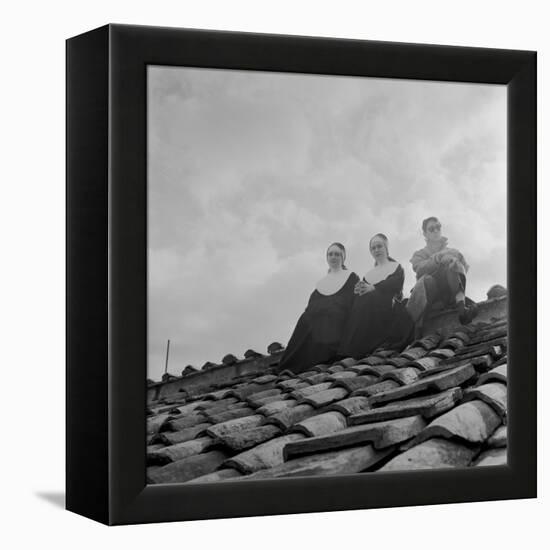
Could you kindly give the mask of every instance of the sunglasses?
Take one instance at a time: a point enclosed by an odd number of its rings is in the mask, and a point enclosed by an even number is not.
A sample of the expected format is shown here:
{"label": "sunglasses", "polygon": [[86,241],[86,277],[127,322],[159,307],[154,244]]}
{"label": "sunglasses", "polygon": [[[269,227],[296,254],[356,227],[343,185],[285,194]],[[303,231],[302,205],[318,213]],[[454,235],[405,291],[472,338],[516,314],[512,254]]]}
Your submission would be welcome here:
{"label": "sunglasses", "polygon": [[432,233],[440,230],[441,228],[441,224],[435,224],[433,225],[428,227],[427,230],[428,232]]}

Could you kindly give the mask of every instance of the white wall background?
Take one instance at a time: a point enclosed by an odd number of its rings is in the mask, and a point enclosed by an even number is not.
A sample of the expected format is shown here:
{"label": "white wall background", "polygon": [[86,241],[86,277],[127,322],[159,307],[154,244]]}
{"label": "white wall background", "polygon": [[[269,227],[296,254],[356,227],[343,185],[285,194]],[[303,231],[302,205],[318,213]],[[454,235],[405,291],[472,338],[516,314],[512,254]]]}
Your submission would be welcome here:
{"label": "white wall background", "polygon": [[[2,180],[1,223],[3,267],[1,273],[3,397],[1,466],[2,540],[6,548],[155,548],[169,544],[195,548],[344,548],[350,545],[378,548],[501,548],[542,547],[548,538],[548,475],[543,475],[543,456],[548,456],[548,437],[539,447],[539,500],[441,506],[140,526],[108,529],[62,510],[64,483],[64,39],[109,22],[311,35],[411,42],[539,50],[539,90],[550,88],[545,63],[550,47],[543,3],[534,1],[493,3],[465,0],[459,3],[418,1],[382,2],[258,2],[234,0],[230,2],[109,1],[97,0],[93,2],[29,2],[3,4],[1,109],[2,115]],[[543,233],[548,227],[541,214],[550,207],[547,195],[539,184],[539,281],[548,262],[548,254],[543,256]],[[539,386],[539,434],[548,420],[547,379],[541,371]],[[548,109],[539,107],[539,183],[543,181],[542,126],[549,127]],[[548,291],[539,284],[539,341],[543,340],[545,309],[549,311]],[[540,345],[539,370],[546,360]]]}

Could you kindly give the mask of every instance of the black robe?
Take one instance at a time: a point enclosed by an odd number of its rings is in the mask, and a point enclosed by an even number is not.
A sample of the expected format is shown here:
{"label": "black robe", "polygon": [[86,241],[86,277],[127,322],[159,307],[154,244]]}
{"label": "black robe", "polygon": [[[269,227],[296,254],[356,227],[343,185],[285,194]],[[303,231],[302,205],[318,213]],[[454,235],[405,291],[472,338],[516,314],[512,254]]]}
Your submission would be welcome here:
{"label": "black robe", "polygon": [[358,359],[364,358],[383,343],[391,339],[391,333],[394,322],[393,297],[402,293],[404,281],[404,270],[399,264],[394,272],[384,279],[374,285],[375,290],[362,295],[356,295],[344,333],[338,355]]}
{"label": "black robe", "polygon": [[316,289],[312,293],[305,311],[300,317],[279,364],[279,370],[288,369],[295,373],[303,372],[315,365],[330,361],[336,356],[340,343],[343,329],[347,321],[354,297],[354,286],[360,279],[353,271],[340,290],[331,295],[323,295]]}

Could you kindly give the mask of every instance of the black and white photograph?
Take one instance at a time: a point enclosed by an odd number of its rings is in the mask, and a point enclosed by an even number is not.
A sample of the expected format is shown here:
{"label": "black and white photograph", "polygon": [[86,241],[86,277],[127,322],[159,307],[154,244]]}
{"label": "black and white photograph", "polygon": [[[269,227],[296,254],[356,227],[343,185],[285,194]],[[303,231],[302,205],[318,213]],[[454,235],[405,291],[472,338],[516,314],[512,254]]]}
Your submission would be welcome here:
{"label": "black and white photograph", "polygon": [[507,465],[507,345],[508,308],[507,273],[507,93],[504,85],[149,65],[147,69],[147,330],[146,475],[148,484],[227,482],[415,470],[476,468]]}
{"label": "black and white photograph", "polygon": [[3,5],[4,84],[2,94],[4,139],[2,308],[5,375],[2,533],[8,547],[149,550],[172,544],[204,550],[347,550],[358,546],[412,550],[541,546],[549,513],[550,476],[543,476],[550,450],[548,437],[550,377],[544,375],[550,291],[544,274],[549,268],[544,132],[550,126],[550,109],[543,109],[542,91],[550,88],[550,35],[542,2],[499,4],[469,0],[453,5],[432,0],[380,2],[254,2],[247,0],[192,2],[100,0],[85,5],[59,0],[55,4],[30,1]]}

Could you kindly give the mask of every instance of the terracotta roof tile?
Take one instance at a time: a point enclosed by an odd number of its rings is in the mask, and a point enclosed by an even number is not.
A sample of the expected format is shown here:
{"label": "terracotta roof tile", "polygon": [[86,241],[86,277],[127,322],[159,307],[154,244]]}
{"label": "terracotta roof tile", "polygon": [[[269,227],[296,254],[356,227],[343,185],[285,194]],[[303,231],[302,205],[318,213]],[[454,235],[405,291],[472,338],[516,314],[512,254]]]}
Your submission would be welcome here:
{"label": "terracotta roof tile", "polygon": [[238,362],[238,360],[236,356],[232,354],[228,354],[223,357],[222,362],[225,365],[232,365]]}
{"label": "terracotta roof tile", "polygon": [[489,342],[480,344],[473,346],[467,346],[455,353],[457,359],[464,359],[486,354],[489,353],[496,359],[503,355],[506,350],[504,344],[506,340],[502,338]]}
{"label": "terracotta roof tile", "polygon": [[420,346],[429,351],[437,347],[441,340],[441,336],[435,333],[426,336],[412,343],[409,347]]}
{"label": "terracotta roof tile", "polygon": [[493,448],[507,447],[507,425],[502,425],[495,431],[487,441],[487,446]]}
{"label": "terracotta roof tile", "polygon": [[344,429],[347,425],[346,418],[341,412],[334,411],[324,413],[315,415],[310,417],[295,424],[290,430],[294,433],[301,433],[309,437],[323,435]]}
{"label": "terracotta roof tile", "polygon": [[369,386],[375,383],[379,380],[379,376],[367,375],[361,375],[351,378],[346,378],[337,380],[333,383],[332,387],[340,387],[344,388],[350,392]]}
{"label": "terracotta roof tile", "polygon": [[391,380],[385,380],[354,391],[352,394],[353,396],[358,395],[369,397],[392,390],[399,387],[399,383],[395,381]]}
{"label": "terracotta roof tile", "polygon": [[435,369],[440,363],[441,359],[435,356],[426,356],[428,357],[423,357],[411,363],[410,362],[410,366],[417,368],[422,371],[427,371]]}
{"label": "terracotta roof tile", "polygon": [[417,437],[416,441],[419,443],[431,438],[458,438],[469,443],[477,444],[484,443],[501,423],[499,416],[490,406],[479,400],[475,400],[461,404],[432,421]]}
{"label": "terracotta roof tile", "polygon": [[[458,326],[457,328],[453,330],[452,335],[453,338],[457,338],[461,340],[465,344],[469,344],[471,340],[472,336],[471,335],[475,333],[475,331],[471,331],[468,327],[464,327],[461,330]],[[476,332],[479,333],[479,331]]]}
{"label": "terracotta roof tile", "polygon": [[[167,407],[164,406],[166,405],[161,404],[159,405],[152,405],[148,407],[147,414],[149,416],[155,416],[162,413],[160,412]],[[166,412],[166,410],[163,411]]]}
{"label": "terracotta roof tile", "polygon": [[439,392],[449,388],[457,386],[475,376],[475,371],[471,365],[465,365],[465,366],[452,369],[420,379],[408,385],[396,387],[396,388],[381,392],[371,396],[371,403],[385,403],[431,390],[435,392]]}
{"label": "terracotta roof tile", "polygon": [[477,385],[480,385],[493,382],[499,382],[507,385],[507,365],[508,364],[504,363],[488,371],[480,376]]}
{"label": "terracotta roof tile", "polygon": [[374,366],[378,365],[387,364],[388,364],[388,360],[385,358],[378,356],[374,355],[370,355],[370,356],[364,358],[357,362],[357,364],[362,364]]}
{"label": "terracotta roof tile", "polygon": [[253,414],[248,416],[244,416],[219,423],[209,427],[206,431],[207,434],[213,437],[221,439],[227,435],[235,432],[252,428],[258,426],[263,423],[264,419],[262,415]]}
{"label": "terracotta roof tile", "polygon": [[385,373],[381,378],[381,381],[386,380],[392,380],[396,382],[401,385],[405,385],[410,384],[419,378],[420,369],[413,367],[405,367],[401,368],[397,368]]}
{"label": "terracotta roof tile", "polygon": [[457,442],[444,439],[434,438],[413,447],[389,461],[378,471],[399,471],[425,469],[458,468],[469,466],[472,459],[476,453],[476,450],[472,448]]}
{"label": "terracotta roof tile", "polygon": [[250,474],[261,470],[273,468],[284,463],[283,452],[284,446],[291,441],[295,441],[304,437],[304,435],[295,433],[282,436],[261,444],[247,451],[245,451],[229,459],[224,463],[224,467],[234,468],[245,474]]}
{"label": "terracotta roof tile", "polygon": [[325,370],[331,365],[325,364],[317,364],[310,368],[310,370],[318,373],[323,372],[327,371]]}
{"label": "terracotta roof tile", "polygon": [[261,470],[247,479],[267,479],[271,478],[322,475],[351,474],[361,472],[367,469],[383,459],[389,454],[390,450],[376,450],[370,445],[356,447],[294,459],[269,469]]}
{"label": "terracotta roof tile", "polygon": [[214,442],[213,438],[207,436],[171,445],[148,453],[147,456],[147,463],[151,465],[158,464],[165,464],[186,458],[190,456],[198,454],[213,446]]}
{"label": "terracotta roof tile", "polygon": [[173,483],[184,482],[212,472],[218,468],[226,458],[226,454],[218,450],[213,450],[205,453],[197,454],[187,458],[173,462],[156,469],[148,469],[147,474],[148,482],[157,483]]}
{"label": "terracotta roof tile", "polygon": [[312,385],[315,385],[320,384],[324,382],[329,382],[333,380],[333,378],[331,374],[327,372],[320,372],[306,378],[303,383],[308,383]]}
{"label": "terracotta roof tile", "polygon": [[309,404],[317,408],[323,407],[329,405],[346,397],[349,392],[345,388],[337,387],[312,394],[302,399],[303,403]]}
{"label": "terracotta roof tile", "polygon": [[410,348],[401,354],[401,357],[403,357],[411,361],[414,361],[423,357],[428,353],[428,350],[420,346],[417,347],[411,348]]}
{"label": "terracotta roof tile", "polygon": [[165,445],[171,445],[191,440],[198,436],[203,435],[208,427],[211,426],[211,423],[202,423],[189,428],[173,432],[163,432],[156,435],[155,439]]}
{"label": "terracotta roof tile", "polygon": [[398,354],[395,350],[391,349],[378,348],[378,349],[372,354],[382,358],[387,358],[392,357],[398,355]]}
{"label": "terracotta roof tile", "polygon": [[332,382],[328,381],[330,382],[325,382],[318,384],[313,385],[298,389],[295,390],[290,393],[291,396],[299,400],[301,399],[328,389],[332,386]]}
{"label": "terracotta roof tile", "polygon": [[446,348],[439,348],[429,352],[429,356],[432,357],[438,357],[439,359],[446,360],[450,359],[455,356],[455,352],[453,350]]}
{"label": "terracotta roof tile", "polygon": [[146,475],[147,483],[155,483],[154,478],[155,477],[150,474],[154,474],[154,473],[162,468],[162,466],[156,465],[152,466],[148,466],[146,469]]}
{"label": "terracotta roof tile", "polygon": [[379,377],[388,372],[395,370],[395,365],[383,364],[373,366],[367,365],[361,368],[358,372],[362,375],[371,375]]}
{"label": "terracotta roof tile", "polygon": [[505,344],[507,335],[507,325],[503,325],[496,328],[493,328],[486,331],[480,331],[476,336],[472,338],[470,343],[473,345],[485,342],[492,342],[498,339],[502,339]]}
{"label": "terracotta roof tile", "polygon": [[245,359],[257,358],[258,357],[262,357],[264,356],[260,353],[252,349],[249,349],[245,351],[244,355]]}
{"label": "terracotta roof tile", "polygon": [[466,365],[470,364],[470,365],[474,366],[477,364],[488,368],[493,362],[493,358],[489,355],[484,355],[480,356],[475,356],[472,358],[457,358],[456,356],[448,359],[442,360],[436,369],[432,369],[433,372]]}
{"label": "terracotta roof tile", "polygon": [[344,370],[333,374],[331,374],[328,379],[334,381],[347,378],[353,378],[359,375],[358,374],[358,373],[354,371],[348,370]]}
{"label": "terracotta roof tile", "polygon": [[171,417],[162,428],[163,428],[163,431],[177,431],[192,427],[207,422],[207,418],[202,414],[193,412],[188,415],[179,415],[182,417]]}
{"label": "terracotta roof tile", "polygon": [[497,449],[491,449],[486,451],[482,453],[473,465],[476,466],[500,466],[507,465],[507,448],[499,448]]}
{"label": "terracotta roof tile", "polygon": [[287,369],[283,370],[284,371],[279,372],[279,378],[288,377],[286,378],[291,378],[295,376],[295,374],[291,371]]}
{"label": "terracotta roof tile", "polygon": [[185,402],[186,401],[183,401],[179,403],[175,403],[163,406],[156,408],[156,409],[153,414],[158,414],[169,413],[170,415],[175,414],[180,414],[180,412],[179,408],[183,406]]}
{"label": "terracotta roof tile", "polygon": [[267,423],[272,423],[280,427],[284,431],[289,429],[295,424],[315,414],[315,408],[307,404],[300,404],[292,408],[288,408],[270,416],[266,420]]}
{"label": "terracotta roof tile", "polygon": [[419,371],[419,378],[430,378],[437,374],[446,372],[450,372],[451,370],[466,366],[472,367],[474,370],[474,379],[476,375],[476,372],[471,360],[466,360],[456,363],[451,363],[447,364],[444,360],[438,366],[426,371]]}
{"label": "terracotta roof tile", "polygon": [[353,415],[348,420],[349,425],[354,425],[385,420],[389,420],[406,416],[421,414],[424,418],[429,419],[441,414],[452,408],[459,402],[462,397],[462,390],[459,388],[452,388],[441,393],[433,395],[405,400],[397,401],[385,406],[363,411]]}
{"label": "terracotta roof tile", "polygon": [[412,416],[399,419],[346,428],[327,435],[322,435],[287,444],[284,450],[285,461],[298,456],[313,454],[357,445],[371,442],[376,449],[386,448],[410,439],[416,435],[427,425],[421,416]]}
{"label": "terracotta roof tile", "polygon": [[274,382],[278,380],[278,377],[274,374],[264,374],[264,375],[253,378],[252,381],[253,383],[263,385]]}
{"label": "terracotta roof tile", "polygon": [[399,367],[397,368],[403,367],[411,363],[412,362],[408,359],[404,357],[393,357],[395,358],[390,358],[385,360],[385,363],[394,367]]}
{"label": "terracotta roof tile", "polygon": [[464,339],[460,338],[454,336],[449,338],[448,338],[441,343],[441,348],[445,349],[446,348],[455,352],[455,353],[459,353],[460,349],[464,348],[465,344]]}
{"label": "terracotta roof tile", "polygon": [[506,288],[499,284],[495,284],[488,290],[487,295],[488,299],[493,299],[508,295],[508,292]]}
{"label": "terracotta roof tile", "polygon": [[159,450],[159,449],[163,449],[165,446],[165,445],[161,443],[159,444],[151,444],[147,445],[146,453],[149,455]]}
{"label": "terracotta roof tile", "polygon": [[163,414],[156,415],[152,417],[148,417],[146,423],[146,430],[148,435],[152,435],[158,433],[170,416],[169,414],[165,413]]}
{"label": "terracotta roof tile", "polygon": [[339,412],[347,416],[353,415],[368,410],[370,406],[368,398],[363,396],[354,396],[343,399],[331,405],[327,410],[334,410]]}
{"label": "terracotta roof tile", "polygon": [[290,390],[303,388],[310,385],[308,383],[303,381],[299,379],[289,379],[287,380],[279,381],[276,386],[277,387],[285,391]]}
{"label": "terracotta roof tile", "polygon": [[296,406],[298,402],[294,399],[284,399],[269,403],[257,409],[256,412],[265,416],[269,416],[280,412],[286,409],[291,408]]}
{"label": "terracotta roof tile", "polygon": [[220,442],[229,449],[234,452],[240,452],[256,446],[257,445],[281,435],[281,431],[280,428],[272,424],[266,424],[255,427],[231,432],[223,434],[219,437]]}
{"label": "terracotta roof tile", "polygon": [[248,401],[251,406],[255,408],[260,408],[266,405],[273,403],[278,402],[285,399],[289,397],[288,393],[279,393],[281,394],[276,394],[269,396],[261,398],[256,398]]}
{"label": "terracotta roof tile", "polygon": [[263,398],[276,396],[280,397],[282,394],[282,390],[274,387],[274,388],[259,391],[247,396],[245,400],[250,403],[263,399]]}
{"label": "terracotta roof tile", "polygon": [[354,367],[352,366],[356,365],[358,361],[352,357],[348,357],[335,362],[333,366],[341,366],[345,368]]}
{"label": "terracotta roof tile", "polygon": [[[218,400],[198,401],[189,405],[197,405],[191,410],[196,410],[196,412],[203,412],[214,413],[220,411],[227,410],[227,406],[228,407],[237,403],[239,401],[234,397],[230,397]],[[181,408],[178,412],[182,413]]]}
{"label": "terracotta roof tile", "polygon": [[270,355],[272,355],[277,352],[282,350],[285,348],[278,342],[273,342],[268,346],[267,351]]}
{"label": "terracotta roof tile", "polygon": [[253,415],[254,413],[253,409],[249,406],[241,402],[236,403],[236,404],[229,406],[225,412],[218,412],[210,414],[206,410],[205,415],[207,420],[214,424],[218,424],[248,416]]}
{"label": "terracotta roof tile", "polygon": [[230,386],[229,388],[226,388],[205,394],[204,397],[205,400],[221,400],[230,396],[231,390]]}
{"label": "terracotta roof tile", "polygon": [[182,371],[182,376],[184,376],[197,372],[199,370],[192,365],[187,365]]}
{"label": "terracotta roof tile", "polygon": [[273,381],[261,384],[254,383],[250,383],[243,386],[237,389],[234,389],[228,394],[242,400],[249,396],[259,392],[267,390],[275,387],[275,379]]}
{"label": "terracotta roof tile", "polygon": [[465,402],[478,399],[484,402],[493,408],[493,409],[500,417],[502,422],[506,424],[507,414],[507,386],[499,382],[493,382],[466,389],[463,400]]}

